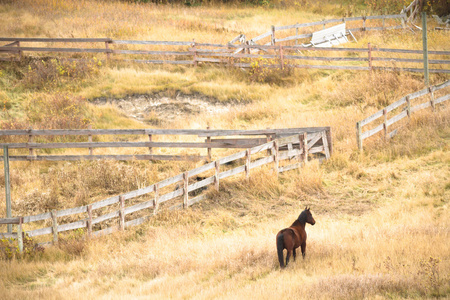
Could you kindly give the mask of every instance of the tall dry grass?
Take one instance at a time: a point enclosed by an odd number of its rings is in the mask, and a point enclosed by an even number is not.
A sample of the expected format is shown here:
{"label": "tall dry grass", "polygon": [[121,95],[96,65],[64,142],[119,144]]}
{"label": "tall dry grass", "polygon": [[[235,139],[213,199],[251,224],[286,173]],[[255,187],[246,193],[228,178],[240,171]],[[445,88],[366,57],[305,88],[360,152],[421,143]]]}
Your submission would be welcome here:
{"label": "tall dry grass", "polygon": [[[74,99],[81,99],[82,114],[97,128],[119,128],[150,127],[120,113],[112,106],[100,108],[88,103],[86,99],[157,93],[169,95],[201,93],[214,101],[240,104],[222,114],[200,113],[158,125],[173,128],[197,128],[244,129],[323,126],[331,126],[334,151],[332,159],[322,165],[311,164],[300,170],[288,172],[277,179],[266,169],[252,173],[249,182],[240,177],[221,181],[220,192],[207,191],[209,199],[185,211],[173,212],[162,211],[141,227],[90,241],[83,240],[81,231],[62,237],[59,245],[44,250],[34,249],[22,259],[0,260],[0,296],[5,299],[146,298],[234,299],[238,298],[337,299],[432,298],[449,296],[450,243],[448,203],[450,190],[448,108],[440,108],[438,112],[419,114],[391,141],[371,140],[362,154],[356,150],[354,123],[407,94],[423,88],[422,77],[413,74],[379,73],[369,74],[339,71],[312,71],[296,70],[279,80],[253,81],[245,71],[216,68],[129,66],[101,66],[93,75],[84,77],[59,77],[52,89],[38,91],[24,79],[27,73],[23,66],[8,67],[0,71],[0,100],[4,102],[3,120],[26,120],[27,110],[40,101],[49,102],[63,92],[74,93]],[[6,25],[0,28],[1,36],[82,37],[102,37],[133,39],[149,39],[198,40],[224,43],[242,32],[252,37],[266,31],[273,25],[285,25],[327,18],[334,4],[329,2],[305,12],[299,9],[246,8],[230,6],[205,6],[191,8],[180,6],[137,5],[118,1],[57,1],[41,0],[0,3],[0,17]],[[188,163],[106,162],[58,163],[29,163],[11,162],[11,173],[14,215],[36,214],[50,209],[75,207],[148,185],[194,167]],[[306,205],[311,206],[317,224],[306,228],[308,235],[306,259],[293,262],[284,272],[278,268],[275,247],[275,233],[292,223]],[[357,46],[367,46],[368,42],[394,48],[421,48],[419,34],[393,32],[360,36]],[[432,32],[429,39],[431,49],[446,49],[446,35]],[[447,80],[448,76],[432,75],[433,84]],[[220,157],[226,151],[214,150],[213,157]],[[35,107],[46,113],[48,106],[41,104]],[[342,10],[354,9],[342,5]],[[0,211],[6,210],[2,201]]]}

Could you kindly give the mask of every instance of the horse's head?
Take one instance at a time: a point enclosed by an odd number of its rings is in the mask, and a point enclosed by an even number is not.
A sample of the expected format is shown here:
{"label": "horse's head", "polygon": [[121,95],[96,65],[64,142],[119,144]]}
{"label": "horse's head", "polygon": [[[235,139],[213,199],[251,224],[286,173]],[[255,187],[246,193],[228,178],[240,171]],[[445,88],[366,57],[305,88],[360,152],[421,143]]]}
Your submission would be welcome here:
{"label": "horse's head", "polygon": [[310,224],[313,225],[315,224],[315,221],[310,211],[310,208],[305,207],[305,210],[301,213],[304,214],[305,218],[305,222]]}

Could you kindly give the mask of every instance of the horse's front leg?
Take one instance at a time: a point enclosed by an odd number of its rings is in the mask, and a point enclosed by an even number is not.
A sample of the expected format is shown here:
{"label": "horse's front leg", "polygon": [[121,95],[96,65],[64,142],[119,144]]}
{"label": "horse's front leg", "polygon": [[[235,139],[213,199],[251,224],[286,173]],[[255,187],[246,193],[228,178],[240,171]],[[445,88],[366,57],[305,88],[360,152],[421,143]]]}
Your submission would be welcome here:
{"label": "horse's front leg", "polygon": [[304,242],[301,246],[301,250],[303,258],[304,260],[306,253],[306,242]]}
{"label": "horse's front leg", "polygon": [[295,262],[296,258],[296,250],[294,247],[293,252],[293,259]]}

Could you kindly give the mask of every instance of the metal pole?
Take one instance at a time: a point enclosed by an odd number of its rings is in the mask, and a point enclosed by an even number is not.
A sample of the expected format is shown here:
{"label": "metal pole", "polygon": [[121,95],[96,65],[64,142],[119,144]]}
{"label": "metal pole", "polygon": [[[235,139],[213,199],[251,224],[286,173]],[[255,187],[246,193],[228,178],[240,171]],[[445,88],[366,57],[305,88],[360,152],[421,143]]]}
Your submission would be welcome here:
{"label": "metal pole", "polygon": [[429,84],[429,75],[428,60],[428,56],[427,37],[427,19],[426,12],[422,12],[422,23],[423,43],[423,49],[424,69],[424,73],[425,85],[428,86]]}
{"label": "metal pole", "polygon": [[[4,162],[5,183],[6,201],[6,215],[7,219],[12,217],[11,210],[11,201],[10,182],[9,161],[8,146],[3,146]],[[12,224],[7,224],[7,229],[8,233],[12,233]]]}

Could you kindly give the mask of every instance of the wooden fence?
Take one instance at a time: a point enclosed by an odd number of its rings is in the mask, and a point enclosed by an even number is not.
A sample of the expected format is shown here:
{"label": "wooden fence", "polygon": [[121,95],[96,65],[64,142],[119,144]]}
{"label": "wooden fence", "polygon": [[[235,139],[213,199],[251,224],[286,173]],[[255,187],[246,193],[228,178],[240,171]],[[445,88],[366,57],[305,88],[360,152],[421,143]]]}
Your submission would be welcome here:
{"label": "wooden fence", "polygon": [[[10,149],[23,152],[18,155],[9,156],[10,161],[59,161],[82,160],[113,159],[118,160],[189,160],[193,161],[204,160],[211,160],[212,149],[247,149],[278,138],[294,134],[299,134],[305,132],[311,135],[323,131],[327,132],[328,144],[331,145],[331,136],[329,127],[314,127],[308,128],[271,129],[255,130],[216,130],[208,129],[204,130],[188,129],[91,129],[69,130],[0,130],[0,147],[6,146]],[[206,157],[198,154],[168,155],[157,155],[153,152],[155,148],[207,149]],[[76,149],[78,148],[87,149],[86,154],[67,155],[37,154],[37,149]],[[123,148],[130,149],[133,154],[94,155],[94,151],[99,148]],[[160,137],[179,136],[176,138],[187,137],[189,142],[172,142],[155,141],[156,136]],[[82,142],[50,142],[55,138],[69,136]],[[93,137],[99,137],[109,139],[117,135],[120,141],[111,141],[105,142],[93,141]],[[124,136],[131,136],[138,140],[144,136],[147,141],[123,141]],[[147,153],[138,154],[134,153],[144,148]],[[196,137],[199,142],[190,142]],[[23,139],[23,142],[16,143],[17,139]]]}
{"label": "wooden fence", "polygon": [[[92,54],[106,54],[106,61],[128,61],[140,63],[159,64],[180,64],[197,66],[199,64],[211,63],[242,68],[252,68],[252,62],[259,61],[259,65],[268,68],[305,68],[328,69],[367,70],[390,70],[416,72],[423,72],[423,50],[415,50],[379,48],[369,44],[367,48],[324,48],[306,47],[295,45],[237,45],[203,44],[191,42],[143,41],[133,41],[102,39],[64,39],[18,38],[0,38],[0,42],[8,42],[13,41],[16,46],[6,46],[0,47],[0,53],[16,53],[18,57],[3,58],[3,60],[21,59],[24,52],[56,52],[61,53],[59,59],[82,60],[99,59]],[[450,51],[428,51],[430,64],[436,66],[429,72],[440,73],[450,73],[448,68]],[[88,45],[99,44],[104,44],[105,48],[87,48]],[[36,44],[60,44],[53,47],[36,47]],[[68,43],[77,44],[78,47],[69,48],[65,47]],[[66,54],[83,55],[84,58],[68,56]],[[32,47],[22,47],[26,43],[33,43]],[[118,48],[113,50],[113,46]]]}
{"label": "wooden fence", "polygon": [[[396,135],[400,127],[397,125],[394,130],[389,131],[389,128],[407,116],[408,120],[414,112],[430,107],[435,111],[437,105],[450,99],[450,90],[447,90],[442,96],[436,97],[435,93],[445,88],[450,86],[450,80],[447,81],[438,85],[432,86],[408,95],[393,103],[365,119],[356,123],[356,134],[358,147],[361,151],[363,148],[363,141],[368,138],[382,131],[384,134],[384,138],[391,138]],[[363,131],[363,127],[371,124],[371,129]],[[428,99],[424,99],[423,96],[428,96]],[[416,104],[412,101],[417,98]],[[389,115],[395,115],[390,117]]]}
{"label": "wooden fence", "polygon": [[[305,132],[274,140],[216,160],[199,167],[143,188],[79,207],[43,213],[38,215],[12,218],[0,219],[0,224],[15,224],[18,232],[10,233],[0,233],[1,237],[18,239],[20,252],[23,248],[23,236],[36,237],[50,234],[52,242],[57,242],[59,233],[73,230],[82,229],[90,237],[99,236],[129,227],[141,224],[157,212],[159,208],[163,206],[170,209],[186,208],[205,198],[205,193],[191,198],[192,194],[202,190],[210,184],[218,191],[220,181],[231,176],[242,174],[248,179],[252,169],[271,164],[275,174],[286,171],[299,168],[310,160],[319,158],[318,153],[322,153],[321,159],[329,159],[332,145],[328,143],[329,129],[311,133]],[[47,241],[42,244],[52,243]]]}
{"label": "wooden fence", "polygon": [[[290,43],[294,41],[296,46],[300,42],[312,37],[312,33],[320,29],[325,29],[327,24],[333,26],[339,23],[346,23],[346,31],[350,31],[352,33],[377,30],[389,30],[405,28],[405,23],[407,16],[406,12],[401,14],[391,15],[370,16],[348,17],[318,21],[314,22],[280,26],[274,26],[272,25],[270,30],[256,37],[247,40],[244,34],[238,36],[229,43],[234,45],[237,41],[241,44],[256,45],[254,44],[273,45],[283,43]],[[388,24],[386,23],[392,21],[399,23],[400,24]],[[369,22],[374,23],[371,25],[379,25],[377,26],[369,26]]]}

